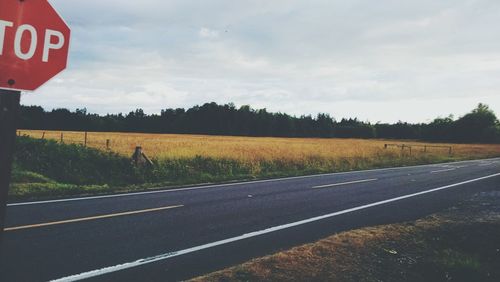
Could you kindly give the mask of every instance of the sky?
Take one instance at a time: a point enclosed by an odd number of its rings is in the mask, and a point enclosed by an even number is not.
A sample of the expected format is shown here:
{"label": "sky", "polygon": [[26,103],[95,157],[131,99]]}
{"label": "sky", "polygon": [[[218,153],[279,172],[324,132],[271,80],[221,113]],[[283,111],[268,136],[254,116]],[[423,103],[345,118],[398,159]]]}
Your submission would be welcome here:
{"label": "sky", "polygon": [[128,112],[141,107],[147,113],[158,113],[164,108],[190,107],[208,102],[232,103],[297,115],[327,113],[336,118],[353,117],[372,122],[427,122],[437,117],[452,114],[458,117],[473,109],[480,102],[487,104],[500,115],[500,1],[496,0],[300,0],[148,0],[134,1],[112,0],[50,0],[53,5],[65,19],[72,29],[70,60],[66,71],[35,92],[23,94],[22,102],[26,105],[40,105],[48,109],[64,107],[69,109],[84,108],[99,114]]}

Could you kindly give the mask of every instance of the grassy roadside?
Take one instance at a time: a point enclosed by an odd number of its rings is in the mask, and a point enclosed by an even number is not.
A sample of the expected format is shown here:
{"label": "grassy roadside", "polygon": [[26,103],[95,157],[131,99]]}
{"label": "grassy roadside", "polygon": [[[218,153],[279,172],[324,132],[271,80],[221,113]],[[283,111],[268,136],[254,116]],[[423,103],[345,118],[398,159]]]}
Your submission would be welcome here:
{"label": "grassy roadside", "polygon": [[480,194],[450,210],[413,222],[365,228],[338,234],[312,244],[297,247],[290,250],[254,260],[243,264],[201,277],[195,278],[191,282],[206,281],[500,281],[500,191]]}
{"label": "grassy roadside", "polygon": [[206,183],[212,183],[294,176],[400,166],[435,163],[475,158],[484,158],[500,156],[500,146],[487,145],[482,149],[476,145],[469,151],[451,156],[431,153],[410,155],[404,152],[384,151],[366,155],[362,154],[345,157],[321,157],[317,155],[302,156],[298,159],[280,157],[248,161],[238,158],[203,156],[153,159],[153,167],[135,168],[128,158],[114,152],[89,148],[74,144],[60,144],[54,141],[19,137],[17,141],[12,184],[9,193],[10,200],[32,200],[68,196],[104,194],[108,193],[140,191],[157,187],[174,187]]}

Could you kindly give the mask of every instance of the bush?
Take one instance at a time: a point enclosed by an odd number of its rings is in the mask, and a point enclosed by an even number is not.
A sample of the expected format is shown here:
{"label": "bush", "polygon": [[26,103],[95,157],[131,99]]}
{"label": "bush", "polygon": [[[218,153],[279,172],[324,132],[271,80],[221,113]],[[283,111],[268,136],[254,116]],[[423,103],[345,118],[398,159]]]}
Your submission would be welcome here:
{"label": "bush", "polygon": [[93,184],[100,185],[104,184],[115,185],[135,184],[142,182],[139,172],[135,169],[129,160],[114,153],[104,152],[94,149],[84,147],[80,145],[73,145],[59,144],[53,141],[47,140],[37,140],[26,137],[17,137],[16,149],[14,157],[15,166],[23,170],[32,171],[43,175],[59,182],[80,185],[86,185]]}

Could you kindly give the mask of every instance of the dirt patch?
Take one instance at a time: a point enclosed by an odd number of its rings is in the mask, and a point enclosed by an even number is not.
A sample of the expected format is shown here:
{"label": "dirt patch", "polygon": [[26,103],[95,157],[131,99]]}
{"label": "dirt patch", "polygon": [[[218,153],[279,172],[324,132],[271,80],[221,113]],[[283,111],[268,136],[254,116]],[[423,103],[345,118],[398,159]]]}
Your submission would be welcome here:
{"label": "dirt patch", "polygon": [[290,250],[254,260],[237,266],[194,279],[191,281],[500,281],[500,191],[477,194],[470,199],[442,213],[432,215],[417,221],[366,228],[340,233],[318,242],[297,247]]}

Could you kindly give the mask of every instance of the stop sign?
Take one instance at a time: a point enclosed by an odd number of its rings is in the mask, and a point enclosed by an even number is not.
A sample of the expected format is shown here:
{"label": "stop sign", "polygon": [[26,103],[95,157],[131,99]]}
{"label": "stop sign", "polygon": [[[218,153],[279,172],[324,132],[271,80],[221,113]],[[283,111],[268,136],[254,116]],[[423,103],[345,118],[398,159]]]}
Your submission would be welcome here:
{"label": "stop sign", "polygon": [[49,3],[45,0],[0,0],[0,88],[11,90],[22,90],[33,91],[66,68],[69,49],[70,29]]}

